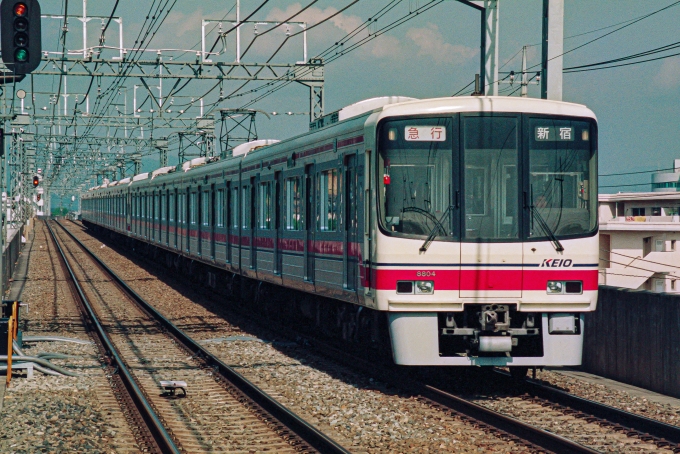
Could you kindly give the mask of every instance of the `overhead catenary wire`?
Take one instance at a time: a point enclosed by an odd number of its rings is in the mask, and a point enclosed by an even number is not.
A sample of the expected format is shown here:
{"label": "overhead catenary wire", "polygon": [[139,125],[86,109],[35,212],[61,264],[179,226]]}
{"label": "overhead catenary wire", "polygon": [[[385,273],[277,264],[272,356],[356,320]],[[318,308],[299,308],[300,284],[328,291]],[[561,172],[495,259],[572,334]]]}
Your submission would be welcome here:
{"label": "overhead catenary wire", "polygon": [[[412,19],[418,15],[443,2],[443,0],[432,0],[426,4],[420,6],[415,10],[390,23],[354,44],[348,49],[336,53],[324,61],[327,64],[366,44],[372,40],[388,31],[401,25]],[[280,85],[273,88],[242,106],[243,108],[248,107],[293,82],[292,81],[281,79],[269,82],[247,92],[235,95],[237,97],[256,92],[278,83]],[[316,58],[322,58],[332,52],[338,46],[330,46],[327,50],[319,54]],[[364,27],[371,23],[372,19],[364,22],[360,27]],[[312,71],[308,69],[307,72]]]}
{"label": "overhead catenary wire", "polygon": [[[591,44],[605,37],[615,33],[630,26],[646,19],[668,9],[680,4],[680,0],[677,0],[670,4],[645,15],[600,29],[594,30],[571,36],[566,39],[591,33],[616,26],[622,24],[621,26],[609,32],[566,51],[549,59],[548,61],[561,57]],[[527,68],[527,70],[531,70],[542,65],[544,63],[540,63]],[[567,72],[565,67],[564,73],[579,72],[575,70]],[[494,81],[486,85],[487,86],[497,83],[499,81]],[[537,43],[531,46],[539,45]]]}

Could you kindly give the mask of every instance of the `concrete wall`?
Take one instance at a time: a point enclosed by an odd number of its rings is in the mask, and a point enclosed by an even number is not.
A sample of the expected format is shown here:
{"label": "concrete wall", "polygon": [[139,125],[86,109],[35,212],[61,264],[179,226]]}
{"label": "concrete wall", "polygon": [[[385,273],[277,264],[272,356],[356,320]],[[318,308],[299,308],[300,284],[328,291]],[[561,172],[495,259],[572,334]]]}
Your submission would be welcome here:
{"label": "concrete wall", "polygon": [[22,236],[20,231],[17,231],[4,246],[5,246],[2,256],[2,274],[1,278],[3,283],[3,289],[7,289],[9,284],[9,280],[13,274],[22,246],[21,238]]}
{"label": "concrete wall", "polygon": [[680,397],[680,296],[639,290],[629,290],[600,285],[597,311],[587,314],[586,318],[583,363],[582,369],[588,372],[675,397]]}

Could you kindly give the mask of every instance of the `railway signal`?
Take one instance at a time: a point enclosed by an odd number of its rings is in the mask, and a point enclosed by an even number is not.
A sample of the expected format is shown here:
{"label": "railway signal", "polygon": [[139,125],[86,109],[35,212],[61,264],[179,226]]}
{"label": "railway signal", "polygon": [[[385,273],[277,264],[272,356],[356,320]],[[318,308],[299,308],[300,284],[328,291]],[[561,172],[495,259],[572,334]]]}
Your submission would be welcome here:
{"label": "railway signal", "polygon": [[40,183],[40,179],[38,175],[35,175],[33,178],[32,182],[34,187],[37,187]]}
{"label": "railway signal", "polygon": [[0,41],[2,53],[2,59],[7,67],[16,75],[22,75],[29,74],[39,66],[41,59],[41,11],[39,2],[35,0],[2,0],[0,7]]}

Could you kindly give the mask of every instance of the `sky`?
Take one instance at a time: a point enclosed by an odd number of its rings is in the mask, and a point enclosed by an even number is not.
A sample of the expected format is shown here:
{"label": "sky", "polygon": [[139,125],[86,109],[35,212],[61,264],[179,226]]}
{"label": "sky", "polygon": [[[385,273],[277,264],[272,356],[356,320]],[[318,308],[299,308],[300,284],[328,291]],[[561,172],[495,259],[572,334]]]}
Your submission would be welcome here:
{"label": "sky", "polygon": [[[309,0],[305,1],[269,0],[241,0],[242,19],[260,7],[251,20],[272,21],[287,19],[306,5],[314,3],[294,20],[307,22],[307,28],[338,12],[332,19],[307,32],[308,58],[332,49],[325,57],[334,59],[325,66],[325,113],[374,96],[397,95],[421,98],[451,96],[467,85],[479,68],[479,16],[476,10],[452,0],[445,0],[433,5],[430,0]],[[596,113],[599,123],[600,175],[669,168],[680,155],[680,130],[677,119],[680,108],[680,55],[643,64],[564,75],[563,100],[585,104]],[[628,21],[675,3],[670,0],[565,0],[565,52],[598,37],[602,38],[564,55],[565,68],[622,57],[679,41],[680,4],[603,37]],[[115,15],[123,17],[125,46],[132,48],[151,5],[174,5],[149,44],[149,49],[200,49],[201,19],[234,19],[234,2],[219,0],[121,0]],[[528,45],[528,67],[540,63],[542,0],[499,0],[499,61],[503,71],[520,71],[522,46]],[[267,112],[292,112],[300,115],[258,116],[257,127],[259,138],[285,138],[308,130],[309,89],[293,83],[249,106]],[[370,28],[371,34],[402,16],[410,19],[339,58],[336,43],[367,19],[378,17]],[[265,62],[287,37],[301,29],[294,24],[259,36],[242,61]],[[601,193],[650,190],[650,173],[601,177]],[[187,114],[199,114],[196,99],[215,83],[199,81],[191,83],[174,101],[177,106],[188,103]],[[291,64],[302,59],[302,34],[290,38],[271,61]],[[43,23],[43,49],[58,50],[60,19],[46,19]],[[36,108],[59,90],[57,77],[35,76],[36,90],[46,94],[36,97]],[[72,20],[66,37],[68,49],[82,49],[82,25]],[[89,0],[88,15],[109,16],[114,0]],[[269,26],[248,24],[242,27],[242,50]],[[43,14],[63,14],[65,0],[41,0]],[[221,92],[229,94],[242,84],[229,81],[206,96],[206,102],[214,103]],[[68,93],[85,93],[90,78],[68,78]],[[242,107],[255,95],[248,94],[223,100],[217,107]],[[235,36],[228,34],[222,62],[235,59]],[[96,42],[101,30],[100,19],[89,23],[88,46]],[[106,45],[118,44],[117,25],[110,24]],[[68,1],[69,14],[82,14],[82,1]],[[163,54],[191,60],[196,50],[184,55],[163,50]],[[158,167],[157,160],[145,159],[144,171]],[[528,96],[539,97],[539,86],[530,86]],[[503,94],[513,93],[517,85],[500,87]],[[242,89],[243,93],[262,84],[255,81]],[[369,36],[365,30],[354,40],[349,43]],[[215,30],[207,38],[211,44],[215,39]],[[145,54],[145,58],[155,58],[155,51]]]}

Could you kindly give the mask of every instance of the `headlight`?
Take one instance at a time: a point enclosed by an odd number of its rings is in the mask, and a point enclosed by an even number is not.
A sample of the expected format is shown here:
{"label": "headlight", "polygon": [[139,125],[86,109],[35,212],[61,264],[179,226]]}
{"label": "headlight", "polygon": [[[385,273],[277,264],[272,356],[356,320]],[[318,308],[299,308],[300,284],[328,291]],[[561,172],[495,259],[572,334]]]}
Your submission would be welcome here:
{"label": "headlight", "polygon": [[432,281],[415,281],[416,293],[417,294],[432,294],[434,290],[434,282]]}
{"label": "headlight", "polygon": [[560,281],[548,281],[547,284],[547,293],[552,294],[559,294],[563,293],[564,286],[564,282]]}
{"label": "headlight", "polygon": [[583,294],[583,285],[582,281],[547,281],[547,294]]}

